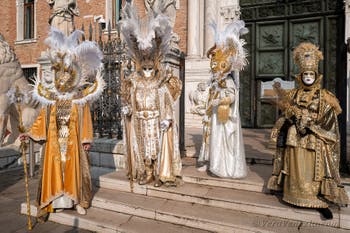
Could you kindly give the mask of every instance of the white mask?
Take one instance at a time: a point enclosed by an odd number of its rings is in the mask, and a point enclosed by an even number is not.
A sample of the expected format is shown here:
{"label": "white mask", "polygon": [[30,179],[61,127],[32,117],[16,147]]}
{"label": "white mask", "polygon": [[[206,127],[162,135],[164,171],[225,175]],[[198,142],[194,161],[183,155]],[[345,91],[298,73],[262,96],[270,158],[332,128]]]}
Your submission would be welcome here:
{"label": "white mask", "polygon": [[302,80],[304,84],[308,86],[312,85],[315,81],[315,72],[311,71],[307,71],[303,72],[302,76]]}
{"label": "white mask", "polygon": [[151,77],[153,72],[153,69],[143,69],[144,76],[147,78]]}

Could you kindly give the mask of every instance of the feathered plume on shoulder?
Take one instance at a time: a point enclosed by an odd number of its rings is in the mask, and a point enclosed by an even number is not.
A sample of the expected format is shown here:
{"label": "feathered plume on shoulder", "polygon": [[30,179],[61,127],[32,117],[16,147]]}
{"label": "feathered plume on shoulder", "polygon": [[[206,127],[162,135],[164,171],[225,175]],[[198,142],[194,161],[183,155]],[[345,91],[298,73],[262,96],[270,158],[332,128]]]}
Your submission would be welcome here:
{"label": "feathered plume on shoulder", "polygon": [[247,65],[247,52],[244,46],[246,44],[245,40],[239,37],[248,33],[248,29],[245,26],[245,22],[242,20],[236,20],[226,26],[224,30],[220,32],[218,29],[217,25],[212,19],[209,25],[213,30],[215,40],[215,44],[217,48],[222,47],[231,50],[235,50],[234,54],[231,58],[232,64],[232,70],[242,70],[245,65]]}
{"label": "feathered plume on shoulder", "polygon": [[170,49],[170,41],[172,34],[172,28],[170,20],[168,17],[162,14],[156,14],[150,10],[145,18],[140,19],[138,15],[136,6],[132,3],[131,4],[127,2],[123,9],[123,18],[120,23],[121,25],[121,31],[128,46],[129,55],[135,62],[139,62],[139,58],[140,59],[147,54],[146,56],[152,57],[155,59],[161,59]]}

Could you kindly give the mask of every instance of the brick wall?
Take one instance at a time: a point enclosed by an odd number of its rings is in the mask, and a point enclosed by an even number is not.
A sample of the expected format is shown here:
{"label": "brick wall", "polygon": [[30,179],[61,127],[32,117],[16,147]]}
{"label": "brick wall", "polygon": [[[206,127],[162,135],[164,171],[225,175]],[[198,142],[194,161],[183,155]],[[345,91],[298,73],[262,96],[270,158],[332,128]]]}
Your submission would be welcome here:
{"label": "brick wall", "polygon": [[177,12],[176,20],[174,28],[174,31],[179,35],[180,39],[179,45],[182,52],[187,53],[187,16],[188,18],[187,11],[187,1],[189,0],[180,0],[180,8]]}
{"label": "brick wall", "polygon": [[15,28],[11,27],[11,25],[16,23],[16,0],[10,0],[6,1],[1,2],[0,12],[1,16],[2,16],[0,22],[0,32],[7,40],[14,41],[15,37],[15,33],[13,33]]}
{"label": "brick wall", "polygon": [[[51,11],[48,4],[43,0],[37,0],[36,3],[36,41],[31,43],[24,43],[16,42],[16,0],[9,0],[5,1],[2,1],[0,11],[1,16],[0,21],[0,31],[8,42],[14,49],[22,65],[31,64],[36,64],[41,52],[46,50],[46,46],[43,42],[47,35],[49,25],[48,21]],[[93,16],[102,15],[105,17],[105,0],[78,0],[78,5],[80,12],[80,17],[75,17],[75,24],[77,29],[80,29],[83,23],[85,27],[85,32],[87,32],[89,23],[93,23]],[[186,52],[187,34],[187,0],[180,0],[180,8],[177,12],[176,22],[174,30],[180,37],[180,47],[182,51]],[[144,0],[134,0],[138,8],[141,15],[145,15]]]}

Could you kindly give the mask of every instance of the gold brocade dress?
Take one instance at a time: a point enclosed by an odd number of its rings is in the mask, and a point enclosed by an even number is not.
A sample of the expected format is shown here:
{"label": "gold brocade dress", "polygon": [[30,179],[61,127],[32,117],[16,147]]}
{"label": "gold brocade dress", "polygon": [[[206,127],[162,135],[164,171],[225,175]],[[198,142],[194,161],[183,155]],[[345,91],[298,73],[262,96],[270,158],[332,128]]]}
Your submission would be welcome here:
{"label": "gold brocade dress", "polygon": [[92,187],[89,164],[86,152],[82,148],[82,143],[92,143],[93,137],[91,115],[88,104],[83,105],[79,105],[69,102],[62,105],[62,102],[58,101],[50,107],[44,107],[29,131],[30,137],[36,141],[44,141],[42,157],[42,169],[40,173],[38,193],[37,200],[39,208],[52,212],[54,208],[70,208],[74,204],[78,204],[85,208],[90,207]]}
{"label": "gold brocade dress", "polygon": [[[302,114],[309,116],[311,120],[311,123],[306,134],[300,134],[299,129],[297,124],[290,124],[287,130],[286,141],[285,146],[277,148],[274,163],[274,169],[273,174],[268,183],[268,188],[272,190],[279,190],[283,189],[283,200],[289,203],[297,206],[315,208],[324,208],[328,207],[326,200],[340,204],[349,204],[349,199],[343,187],[340,183],[339,168],[339,138],[337,116],[335,109],[340,109],[335,97],[331,93],[326,90],[317,89],[313,90],[294,89],[290,92],[290,96],[293,100],[295,105],[302,110]],[[272,139],[276,138],[283,125],[289,119],[281,118],[276,124],[272,134]]]}

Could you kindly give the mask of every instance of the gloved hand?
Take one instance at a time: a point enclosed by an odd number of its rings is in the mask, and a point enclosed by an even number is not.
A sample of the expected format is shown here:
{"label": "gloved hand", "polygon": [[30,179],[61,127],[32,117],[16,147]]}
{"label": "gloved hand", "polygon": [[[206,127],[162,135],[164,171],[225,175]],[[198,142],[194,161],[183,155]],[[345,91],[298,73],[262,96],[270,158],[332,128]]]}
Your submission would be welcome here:
{"label": "gloved hand", "polygon": [[203,125],[204,124],[209,122],[209,119],[208,115],[205,115],[202,120]]}
{"label": "gloved hand", "polygon": [[292,119],[290,118],[295,117],[295,119],[299,120],[301,118],[302,114],[302,112],[300,108],[296,106],[291,106],[286,109],[285,114],[286,118]]}
{"label": "gloved hand", "polygon": [[20,141],[25,141],[23,142],[28,143],[29,139],[29,138],[28,134],[24,133],[20,134],[19,137]]}
{"label": "gloved hand", "polygon": [[213,100],[212,100],[211,104],[213,105],[211,106],[215,106],[214,107],[219,105],[220,101],[220,99],[215,99]]}
{"label": "gloved hand", "polygon": [[130,110],[128,106],[125,106],[121,108],[121,111],[123,115],[130,115],[131,111],[130,113]]}
{"label": "gloved hand", "polygon": [[160,127],[162,131],[165,131],[169,128],[171,121],[166,119],[164,120],[162,120],[160,124]]}

